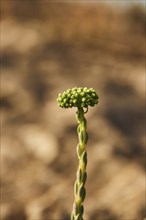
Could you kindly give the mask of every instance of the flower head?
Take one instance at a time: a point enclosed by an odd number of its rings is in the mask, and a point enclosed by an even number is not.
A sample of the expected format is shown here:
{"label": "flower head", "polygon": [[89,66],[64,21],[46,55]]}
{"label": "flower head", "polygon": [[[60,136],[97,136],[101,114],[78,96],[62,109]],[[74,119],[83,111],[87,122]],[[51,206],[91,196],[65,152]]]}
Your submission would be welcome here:
{"label": "flower head", "polygon": [[59,94],[57,100],[59,106],[63,108],[81,107],[83,107],[87,108],[89,106],[95,106],[98,102],[98,96],[93,88],[89,88],[83,87],[85,88],[79,87],[80,88],[75,87],[71,89],[68,89],[62,93]]}

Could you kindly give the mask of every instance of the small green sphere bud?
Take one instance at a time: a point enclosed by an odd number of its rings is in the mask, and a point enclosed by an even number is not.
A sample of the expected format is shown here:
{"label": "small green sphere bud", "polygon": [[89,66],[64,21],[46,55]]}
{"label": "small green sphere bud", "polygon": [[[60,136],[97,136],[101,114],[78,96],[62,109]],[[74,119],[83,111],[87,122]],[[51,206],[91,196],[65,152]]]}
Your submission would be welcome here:
{"label": "small green sphere bud", "polygon": [[80,88],[75,87],[71,89],[68,89],[62,93],[59,93],[57,100],[59,106],[63,108],[81,107],[86,108],[89,106],[95,106],[98,102],[98,96],[93,88],[89,88],[83,87],[85,88],[79,87]]}

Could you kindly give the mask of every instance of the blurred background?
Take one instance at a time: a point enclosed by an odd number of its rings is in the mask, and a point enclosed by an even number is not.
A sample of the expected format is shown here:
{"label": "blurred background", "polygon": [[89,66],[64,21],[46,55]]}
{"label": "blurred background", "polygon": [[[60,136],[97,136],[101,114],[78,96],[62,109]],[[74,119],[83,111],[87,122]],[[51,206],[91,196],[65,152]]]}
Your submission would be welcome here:
{"label": "blurred background", "polygon": [[87,196],[85,202],[85,220],[143,220],[146,211],[145,202],[145,177],[144,122],[145,118],[144,107],[144,100],[145,90],[144,86],[145,64],[145,36],[146,14],[143,1],[96,1],[92,2],[86,1],[70,1],[63,2],[34,0],[36,1],[16,1],[1,0],[1,61],[1,93],[0,97],[1,107],[1,220],[69,220],[73,202],[73,188],[78,163],[76,154],[77,136],[76,131],[77,123],[75,119],[75,109],[62,109],[57,106],[56,100],[58,93],[75,86],[92,87],[96,90],[100,98],[99,104],[95,108],[90,108],[87,116],[89,139],[87,148],[88,156],[88,178],[86,186],[87,190]]}

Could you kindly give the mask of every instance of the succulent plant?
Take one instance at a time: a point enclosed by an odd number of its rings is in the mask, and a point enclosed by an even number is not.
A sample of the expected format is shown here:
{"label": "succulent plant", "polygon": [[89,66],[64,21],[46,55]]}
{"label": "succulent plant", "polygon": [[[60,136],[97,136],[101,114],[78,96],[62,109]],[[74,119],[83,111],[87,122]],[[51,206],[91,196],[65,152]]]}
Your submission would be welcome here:
{"label": "succulent plant", "polygon": [[79,107],[86,108],[89,106],[93,106],[92,107],[98,103],[98,97],[94,89],[93,88],[89,88],[89,89],[85,87],[86,88],[78,88],[74,87],[76,88],[68,89],[62,93],[60,93],[57,100],[60,107],[65,108]]}
{"label": "succulent plant", "polygon": [[88,112],[88,107],[91,106],[91,107],[95,106],[98,102],[98,96],[93,88],[86,88],[78,87],[80,88],[74,87],[76,88],[68,89],[62,93],[59,94],[57,99],[58,103],[59,106],[63,108],[68,108],[77,107],[76,117],[78,124],[77,131],[78,135],[79,143],[77,146],[77,153],[79,161],[79,164],[77,172],[77,176],[74,187],[74,194],[75,198],[73,206],[73,210],[71,216],[71,220],[83,220],[83,213],[84,211],[83,202],[85,198],[86,194],[85,185],[87,177],[86,169],[87,163],[87,158],[86,145],[88,140],[87,127],[87,123],[84,115]]}

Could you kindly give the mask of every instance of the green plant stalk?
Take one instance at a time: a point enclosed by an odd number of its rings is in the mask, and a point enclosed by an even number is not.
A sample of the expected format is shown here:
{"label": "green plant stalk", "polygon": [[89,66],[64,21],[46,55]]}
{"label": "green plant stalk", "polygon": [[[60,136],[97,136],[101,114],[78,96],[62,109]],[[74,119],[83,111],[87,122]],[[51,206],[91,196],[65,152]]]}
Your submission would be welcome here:
{"label": "green plant stalk", "polygon": [[79,161],[79,164],[77,172],[77,178],[75,182],[74,189],[75,200],[74,201],[73,210],[71,216],[71,220],[83,220],[83,211],[84,213],[83,203],[86,194],[85,185],[87,177],[86,169],[87,163],[87,157],[86,146],[88,138],[87,129],[87,125],[85,117],[85,113],[87,113],[88,109],[89,106],[94,107],[98,102],[98,96],[93,88],[89,88],[85,87],[84,88],[80,87],[79,88],[75,87],[71,89],[68,89],[62,93],[59,93],[57,100],[59,106],[63,108],[68,108],[77,107],[76,117],[78,124],[77,132],[78,134],[79,143],[77,146],[77,153]]}
{"label": "green plant stalk", "polygon": [[87,163],[87,157],[86,146],[88,138],[88,135],[86,130],[87,128],[87,123],[84,115],[85,113],[83,108],[82,107],[78,107],[78,111],[76,113],[76,117],[78,124],[77,132],[78,134],[79,143],[77,146],[77,152],[79,163],[78,169],[77,172],[77,178],[75,182],[74,189],[74,194],[75,198],[74,202],[73,209],[71,216],[71,220],[83,220],[83,214],[84,210],[83,203],[86,194],[85,185],[87,177],[86,169]]}

